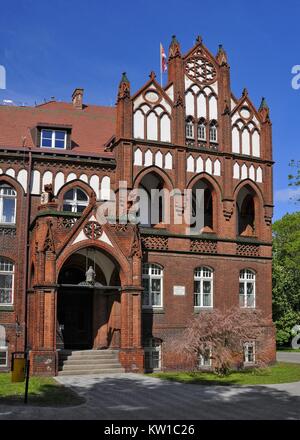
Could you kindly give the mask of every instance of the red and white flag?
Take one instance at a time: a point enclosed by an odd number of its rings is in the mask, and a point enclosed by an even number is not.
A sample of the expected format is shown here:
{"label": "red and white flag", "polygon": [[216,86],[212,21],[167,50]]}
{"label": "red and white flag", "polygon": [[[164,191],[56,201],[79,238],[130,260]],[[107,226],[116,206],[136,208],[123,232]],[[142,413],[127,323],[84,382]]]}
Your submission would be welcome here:
{"label": "red and white flag", "polygon": [[161,72],[166,72],[167,70],[167,58],[163,47],[161,43],[160,44],[160,54],[161,68]]}

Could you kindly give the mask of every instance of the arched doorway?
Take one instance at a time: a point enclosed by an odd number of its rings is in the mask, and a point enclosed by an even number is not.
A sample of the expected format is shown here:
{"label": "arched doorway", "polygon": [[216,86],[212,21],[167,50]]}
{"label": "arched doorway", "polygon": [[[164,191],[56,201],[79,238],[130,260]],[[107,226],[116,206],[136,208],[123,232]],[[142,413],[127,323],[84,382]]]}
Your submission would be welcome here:
{"label": "arched doorway", "polygon": [[115,261],[108,255],[95,247],[87,247],[74,252],[65,262],[60,271],[58,278],[57,315],[57,344],[58,348],[81,350],[90,349],[119,348],[120,344],[120,287],[119,268]]}

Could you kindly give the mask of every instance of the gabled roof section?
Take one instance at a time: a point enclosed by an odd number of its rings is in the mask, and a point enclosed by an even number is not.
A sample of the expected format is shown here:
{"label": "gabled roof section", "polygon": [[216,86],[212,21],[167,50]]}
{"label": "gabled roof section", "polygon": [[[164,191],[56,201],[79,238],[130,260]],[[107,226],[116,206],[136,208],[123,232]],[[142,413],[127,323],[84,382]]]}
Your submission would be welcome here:
{"label": "gabled roof section", "polygon": [[232,116],[244,106],[246,105],[247,106],[252,110],[254,114],[261,123],[261,117],[258,111],[250,99],[248,95],[248,93],[247,89],[244,89],[242,95],[240,99],[236,100],[232,94],[232,98],[233,97],[236,102],[237,100],[236,106],[232,109],[231,114]]}
{"label": "gabled roof section", "polygon": [[[76,154],[85,153],[97,154],[106,157],[112,157],[113,153],[105,151],[105,145],[110,138],[115,134],[116,118],[116,111],[115,107],[108,107],[92,105],[84,105],[82,110],[75,109],[73,103],[51,101],[34,107],[0,106],[0,148],[19,148],[24,146],[31,147],[36,147],[32,134],[33,129],[38,125],[44,124],[48,127],[53,126],[71,127],[71,150],[67,150]],[[53,151],[52,149],[42,149],[46,151]]]}
{"label": "gabled roof section", "polygon": [[[148,89],[150,89],[152,85],[153,86],[161,96],[165,98],[172,107],[173,102],[172,101],[166,92],[155,79],[156,77],[155,73],[153,71],[149,74],[150,78],[132,97],[132,101],[133,101],[144,92]],[[165,88],[167,89],[171,84],[168,84]]]}
{"label": "gabled roof section", "polygon": [[198,54],[200,50],[203,54],[203,56],[213,63],[216,68],[220,67],[219,66],[217,62],[215,57],[203,43],[202,39],[199,35],[196,39],[196,42],[194,46],[182,57],[185,62],[186,60],[194,55]]}

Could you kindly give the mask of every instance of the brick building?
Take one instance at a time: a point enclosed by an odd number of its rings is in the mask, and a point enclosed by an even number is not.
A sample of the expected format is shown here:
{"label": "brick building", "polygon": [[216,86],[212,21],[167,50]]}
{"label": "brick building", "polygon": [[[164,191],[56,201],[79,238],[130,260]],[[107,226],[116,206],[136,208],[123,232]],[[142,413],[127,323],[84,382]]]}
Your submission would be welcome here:
{"label": "brick building", "polygon": [[[83,88],[74,90],[71,103],[52,101],[33,107],[0,106],[0,325],[0,370],[9,369],[11,352],[29,349],[33,374],[58,374],[58,350],[117,349],[120,363],[128,372],[173,367],[165,354],[168,343],[183,331],[191,317],[203,310],[236,306],[261,309],[267,317],[271,315],[272,293],[271,273],[272,165],[272,137],[268,106],[264,99],[257,111],[245,90],[237,99],[230,89],[230,70],[224,49],[220,46],[217,55],[213,56],[198,37],[195,46],[184,55],[174,36],[169,47],[167,85],[161,88],[152,71],[149,79],[140,90],[132,95],[129,81],[124,73],[119,86],[116,107],[106,107],[84,104]],[[111,190],[119,197],[119,181],[126,181],[129,190],[141,187],[147,191],[154,189],[202,189],[204,193],[204,226],[195,234],[186,234],[186,224],[166,223],[164,207],[157,222],[151,222],[148,209],[142,209],[143,220],[140,225],[122,224],[118,212],[116,222],[100,225],[96,209],[111,199]],[[245,361],[252,362],[255,355],[255,345],[247,344],[244,355]],[[273,325],[270,320],[266,331],[274,341]],[[275,347],[268,360],[274,361]],[[210,363],[210,359],[200,359],[203,364]]]}

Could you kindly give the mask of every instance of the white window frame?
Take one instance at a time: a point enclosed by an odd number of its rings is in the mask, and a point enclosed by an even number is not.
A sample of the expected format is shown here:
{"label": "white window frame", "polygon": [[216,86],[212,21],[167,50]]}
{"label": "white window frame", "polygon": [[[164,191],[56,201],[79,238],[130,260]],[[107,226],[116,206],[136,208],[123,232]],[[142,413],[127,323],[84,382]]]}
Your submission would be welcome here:
{"label": "white window frame", "polygon": [[[72,208],[70,212],[77,213],[83,212],[76,209],[80,206],[85,208],[88,206],[89,202],[89,198],[85,191],[82,189],[78,187],[71,187],[73,188],[69,188],[64,194],[63,199],[63,209],[65,205],[70,206]],[[86,195],[87,199],[86,201],[78,200],[77,199],[77,190],[79,190],[83,192]],[[72,199],[65,199],[65,195],[72,190],[74,191],[74,198]]]}
{"label": "white window frame", "polygon": [[[194,124],[192,120],[188,119],[186,120],[185,131],[186,139],[193,140],[194,140]],[[191,134],[188,132],[191,131]]]}
{"label": "white window frame", "polygon": [[[239,306],[242,308],[255,308],[256,306],[256,272],[251,269],[246,268],[241,270],[239,276]],[[253,286],[253,304],[251,305],[248,304],[247,285],[248,284],[252,284]],[[242,284],[243,286],[243,292],[242,294],[240,293],[241,285]],[[240,300],[243,299],[243,301]]]}
{"label": "white window frame", "polygon": [[198,367],[201,368],[210,368],[212,365],[212,358],[211,360],[212,353],[210,348],[208,348],[207,351],[207,356],[205,356],[201,354],[199,356],[198,363]]}
{"label": "white window frame", "polygon": [[[243,344],[243,348],[244,364],[247,365],[251,365],[255,364],[256,360],[256,354],[255,345],[255,341],[251,341],[253,342],[247,342]],[[253,352],[252,357],[253,355],[253,360],[249,360],[249,348],[251,347],[253,348]]]}
{"label": "white window frame", "polygon": [[[149,280],[149,297],[148,304],[144,304],[144,297],[142,303],[142,307],[146,309],[158,308],[162,308],[163,306],[163,267],[156,263],[144,263],[142,269],[142,280],[147,279]],[[159,279],[160,281],[160,304],[158,305],[152,304],[152,290],[151,288],[153,279]],[[160,271],[160,273],[152,273],[152,271]],[[143,294],[144,296],[144,291]]]}
{"label": "white window frame", "polygon": [[215,143],[219,142],[218,141],[217,125],[214,123],[209,126],[209,141]]}
{"label": "white window frame", "polygon": [[0,368],[6,368],[8,365],[8,347],[6,346],[0,346],[0,351],[1,353],[5,352],[6,355],[5,360],[6,358],[6,363],[4,364],[0,364]]}
{"label": "white window frame", "polygon": [[[200,282],[200,292],[195,292],[195,288],[194,291],[194,309],[209,308],[213,308],[213,285],[214,271],[210,267],[202,266],[201,267],[197,267],[194,271],[194,283],[196,282]],[[206,282],[209,281],[211,286],[210,290],[211,290],[210,294],[211,302],[210,300],[211,305],[203,305],[204,291],[203,286],[205,281]],[[196,305],[196,301],[195,300],[196,296],[200,298],[200,305]],[[210,272],[210,276],[205,275],[205,271]]]}
{"label": "white window frame", "polygon": [[[10,185],[5,182],[1,182],[0,191],[0,224],[4,224],[11,225],[16,224],[16,213],[17,195],[16,190]],[[14,208],[13,221],[10,222],[4,221],[3,209],[4,203],[4,199],[13,199],[15,203],[14,204]],[[10,190],[12,194],[5,194],[5,190]]]}
{"label": "white window frame", "polygon": [[[161,346],[161,342],[154,338],[149,338],[146,343],[144,347],[144,354],[149,353],[149,358],[150,364],[148,367],[146,364],[146,355],[145,358],[145,370],[148,371],[159,371],[161,370],[162,360],[161,351],[162,353]],[[153,365],[153,354],[155,353],[159,353],[158,363],[158,367],[154,368]]]}
{"label": "white window frame", "polygon": [[13,266],[12,267],[12,270],[6,270],[1,268],[1,265],[0,268],[0,274],[6,275],[10,274],[12,277],[11,298],[11,302],[0,302],[0,305],[3,306],[9,306],[13,305],[14,301],[14,286],[15,278],[14,280],[15,270],[15,264],[11,261],[4,257],[0,257],[0,264],[2,259],[5,265],[6,263]]}
{"label": "white window frame", "polygon": [[[199,124],[198,122],[197,131],[197,137],[198,141],[206,141],[206,126],[204,122],[200,122]],[[202,135],[199,136],[199,130],[201,134],[202,132],[203,133],[203,137]]]}
{"label": "white window frame", "polygon": [[[40,146],[43,148],[50,148],[58,150],[61,150],[66,149],[67,139],[67,132],[64,130],[55,130],[50,128],[48,129],[46,128],[41,130]],[[55,134],[56,132],[60,132],[64,133],[64,147],[62,148],[56,147],[55,144]],[[52,132],[51,141],[51,147],[47,146],[43,146],[43,132],[45,131],[50,131]],[[49,139],[51,138],[46,138]]]}

